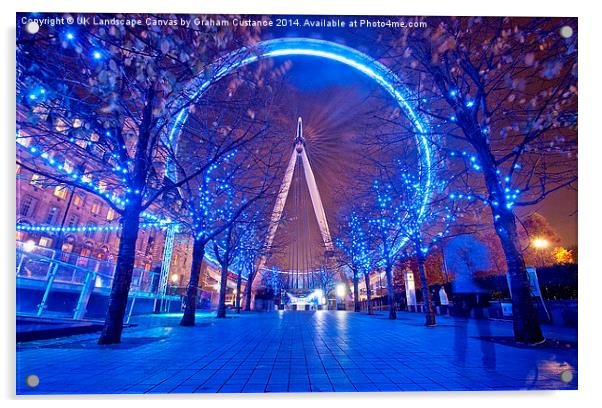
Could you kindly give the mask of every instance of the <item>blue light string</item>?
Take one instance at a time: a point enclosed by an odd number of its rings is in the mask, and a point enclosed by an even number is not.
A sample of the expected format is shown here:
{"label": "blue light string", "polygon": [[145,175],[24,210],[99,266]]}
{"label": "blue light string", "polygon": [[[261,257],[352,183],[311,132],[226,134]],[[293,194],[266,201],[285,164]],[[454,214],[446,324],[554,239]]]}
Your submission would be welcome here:
{"label": "blue light string", "polygon": [[[85,232],[110,231],[117,231],[121,229],[121,225],[91,226],[87,225],[81,226],[72,226],[64,227],[45,225],[39,225],[17,224],[16,229],[17,231],[38,232],[66,232],[70,233]],[[140,229],[155,228],[166,228],[172,224],[167,224],[159,222],[152,223],[140,223]]]}

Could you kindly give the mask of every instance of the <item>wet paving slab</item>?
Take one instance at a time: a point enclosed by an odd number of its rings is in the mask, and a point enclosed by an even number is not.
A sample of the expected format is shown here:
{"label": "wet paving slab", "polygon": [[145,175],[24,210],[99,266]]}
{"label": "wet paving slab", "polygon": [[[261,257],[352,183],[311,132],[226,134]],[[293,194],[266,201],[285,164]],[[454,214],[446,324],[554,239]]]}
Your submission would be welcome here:
{"label": "wet paving slab", "polygon": [[[199,315],[196,327],[179,327],[179,314],[135,317],[135,326],[125,329],[121,345],[97,346],[97,333],[17,344],[17,394],[239,393],[304,392],[358,392],[577,389],[577,330],[552,326],[544,328],[548,341],[536,347],[515,344],[512,340],[512,324],[506,321],[476,320],[438,316],[438,326],[426,327],[421,324],[424,318],[421,314],[401,312],[398,320],[345,311],[280,312],[232,314],[229,319],[218,319],[209,314]],[[31,375],[36,375],[40,383],[35,387],[29,387],[24,380]]]}

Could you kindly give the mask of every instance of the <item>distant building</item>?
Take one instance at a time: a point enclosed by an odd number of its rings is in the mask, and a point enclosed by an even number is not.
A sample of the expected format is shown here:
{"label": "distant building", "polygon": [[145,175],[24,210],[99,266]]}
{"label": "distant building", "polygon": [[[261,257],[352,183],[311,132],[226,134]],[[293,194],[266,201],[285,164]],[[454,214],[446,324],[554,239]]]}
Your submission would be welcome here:
{"label": "distant building", "polygon": [[[119,215],[101,198],[77,188],[48,181],[41,176],[17,165],[16,170],[16,220],[18,225],[75,227],[79,226],[96,227],[119,225]],[[16,232],[16,240],[23,242],[31,241],[38,246],[61,251],[61,256],[74,259],[69,262],[85,267],[97,260],[114,263],[118,254],[120,232],[107,230],[99,231],[72,232],[26,231],[22,230]],[[136,245],[135,267],[147,272],[145,279],[154,280],[161,270],[166,234],[165,230],[158,228],[141,228]],[[183,295],[189,278],[192,258],[192,243],[190,237],[177,233],[170,263],[170,274],[168,282],[171,293],[177,292]],[[200,285],[210,303],[216,305],[218,298],[215,294],[218,290],[219,268],[204,262]],[[227,300],[232,304],[236,285],[235,274],[229,274]],[[18,139],[17,152],[23,152],[29,139]],[[158,283],[149,283],[156,287]]]}

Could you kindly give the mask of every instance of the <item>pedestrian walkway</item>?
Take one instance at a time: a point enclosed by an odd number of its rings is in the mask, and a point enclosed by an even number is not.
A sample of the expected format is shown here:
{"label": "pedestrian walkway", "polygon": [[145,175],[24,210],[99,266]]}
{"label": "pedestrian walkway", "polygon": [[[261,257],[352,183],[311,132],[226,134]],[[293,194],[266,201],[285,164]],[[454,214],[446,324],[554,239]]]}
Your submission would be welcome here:
{"label": "pedestrian walkway", "polygon": [[[547,343],[536,347],[518,346],[511,342],[512,327],[510,322],[438,317],[438,326],[431,328],[423,327],[423,314],[400,313],[397,321],[388,320],[385,314],[374,316],[344,311],[286,312],[231,314],[227,319],[217,319],[210,315],[200,315],[195,327],[180,327],[177,314],[138,317],[133,321],[139,325],[125,330],[122,344],[114,346],[96,346],[97,334],[85,334],[58,339],[18,344],[17,350],[17,394],[126,393],[187,393],[413,391],[559,389],[577,389],[577,348],[576,329],[546,329]],[[40,381],[37,387],[29,388],[24,381],[28,375],[37,375]]]}

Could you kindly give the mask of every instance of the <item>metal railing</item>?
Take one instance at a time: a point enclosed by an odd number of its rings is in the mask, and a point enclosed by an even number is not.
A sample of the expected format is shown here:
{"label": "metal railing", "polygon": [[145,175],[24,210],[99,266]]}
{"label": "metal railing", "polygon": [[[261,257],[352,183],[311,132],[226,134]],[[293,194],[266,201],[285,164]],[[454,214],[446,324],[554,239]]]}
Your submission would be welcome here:
{"label": "metal railing", "polygon": [[[109,293],[112,285],[116,265],[111,262],[82,256],[78,254],[52,249],[18,241],[16,248],[16,266],[17,288],[35,284],[42,288],[44,292],[40,302],[36,307],[35,315],[41,317],[47,310],[49,297],[53,289],[59,284],[64,288],[79,291],[79,297],[71,318],[79,320],[84,318],[90,297],[94,291]],[[133,272],[129,295],[132,299],[127,317],[129,321],[134,306],[137,297],[159,299],[162,305],[165,301],[180,300],[179,296],[158,293],[160,277],[159,273],[135,267]]]}

